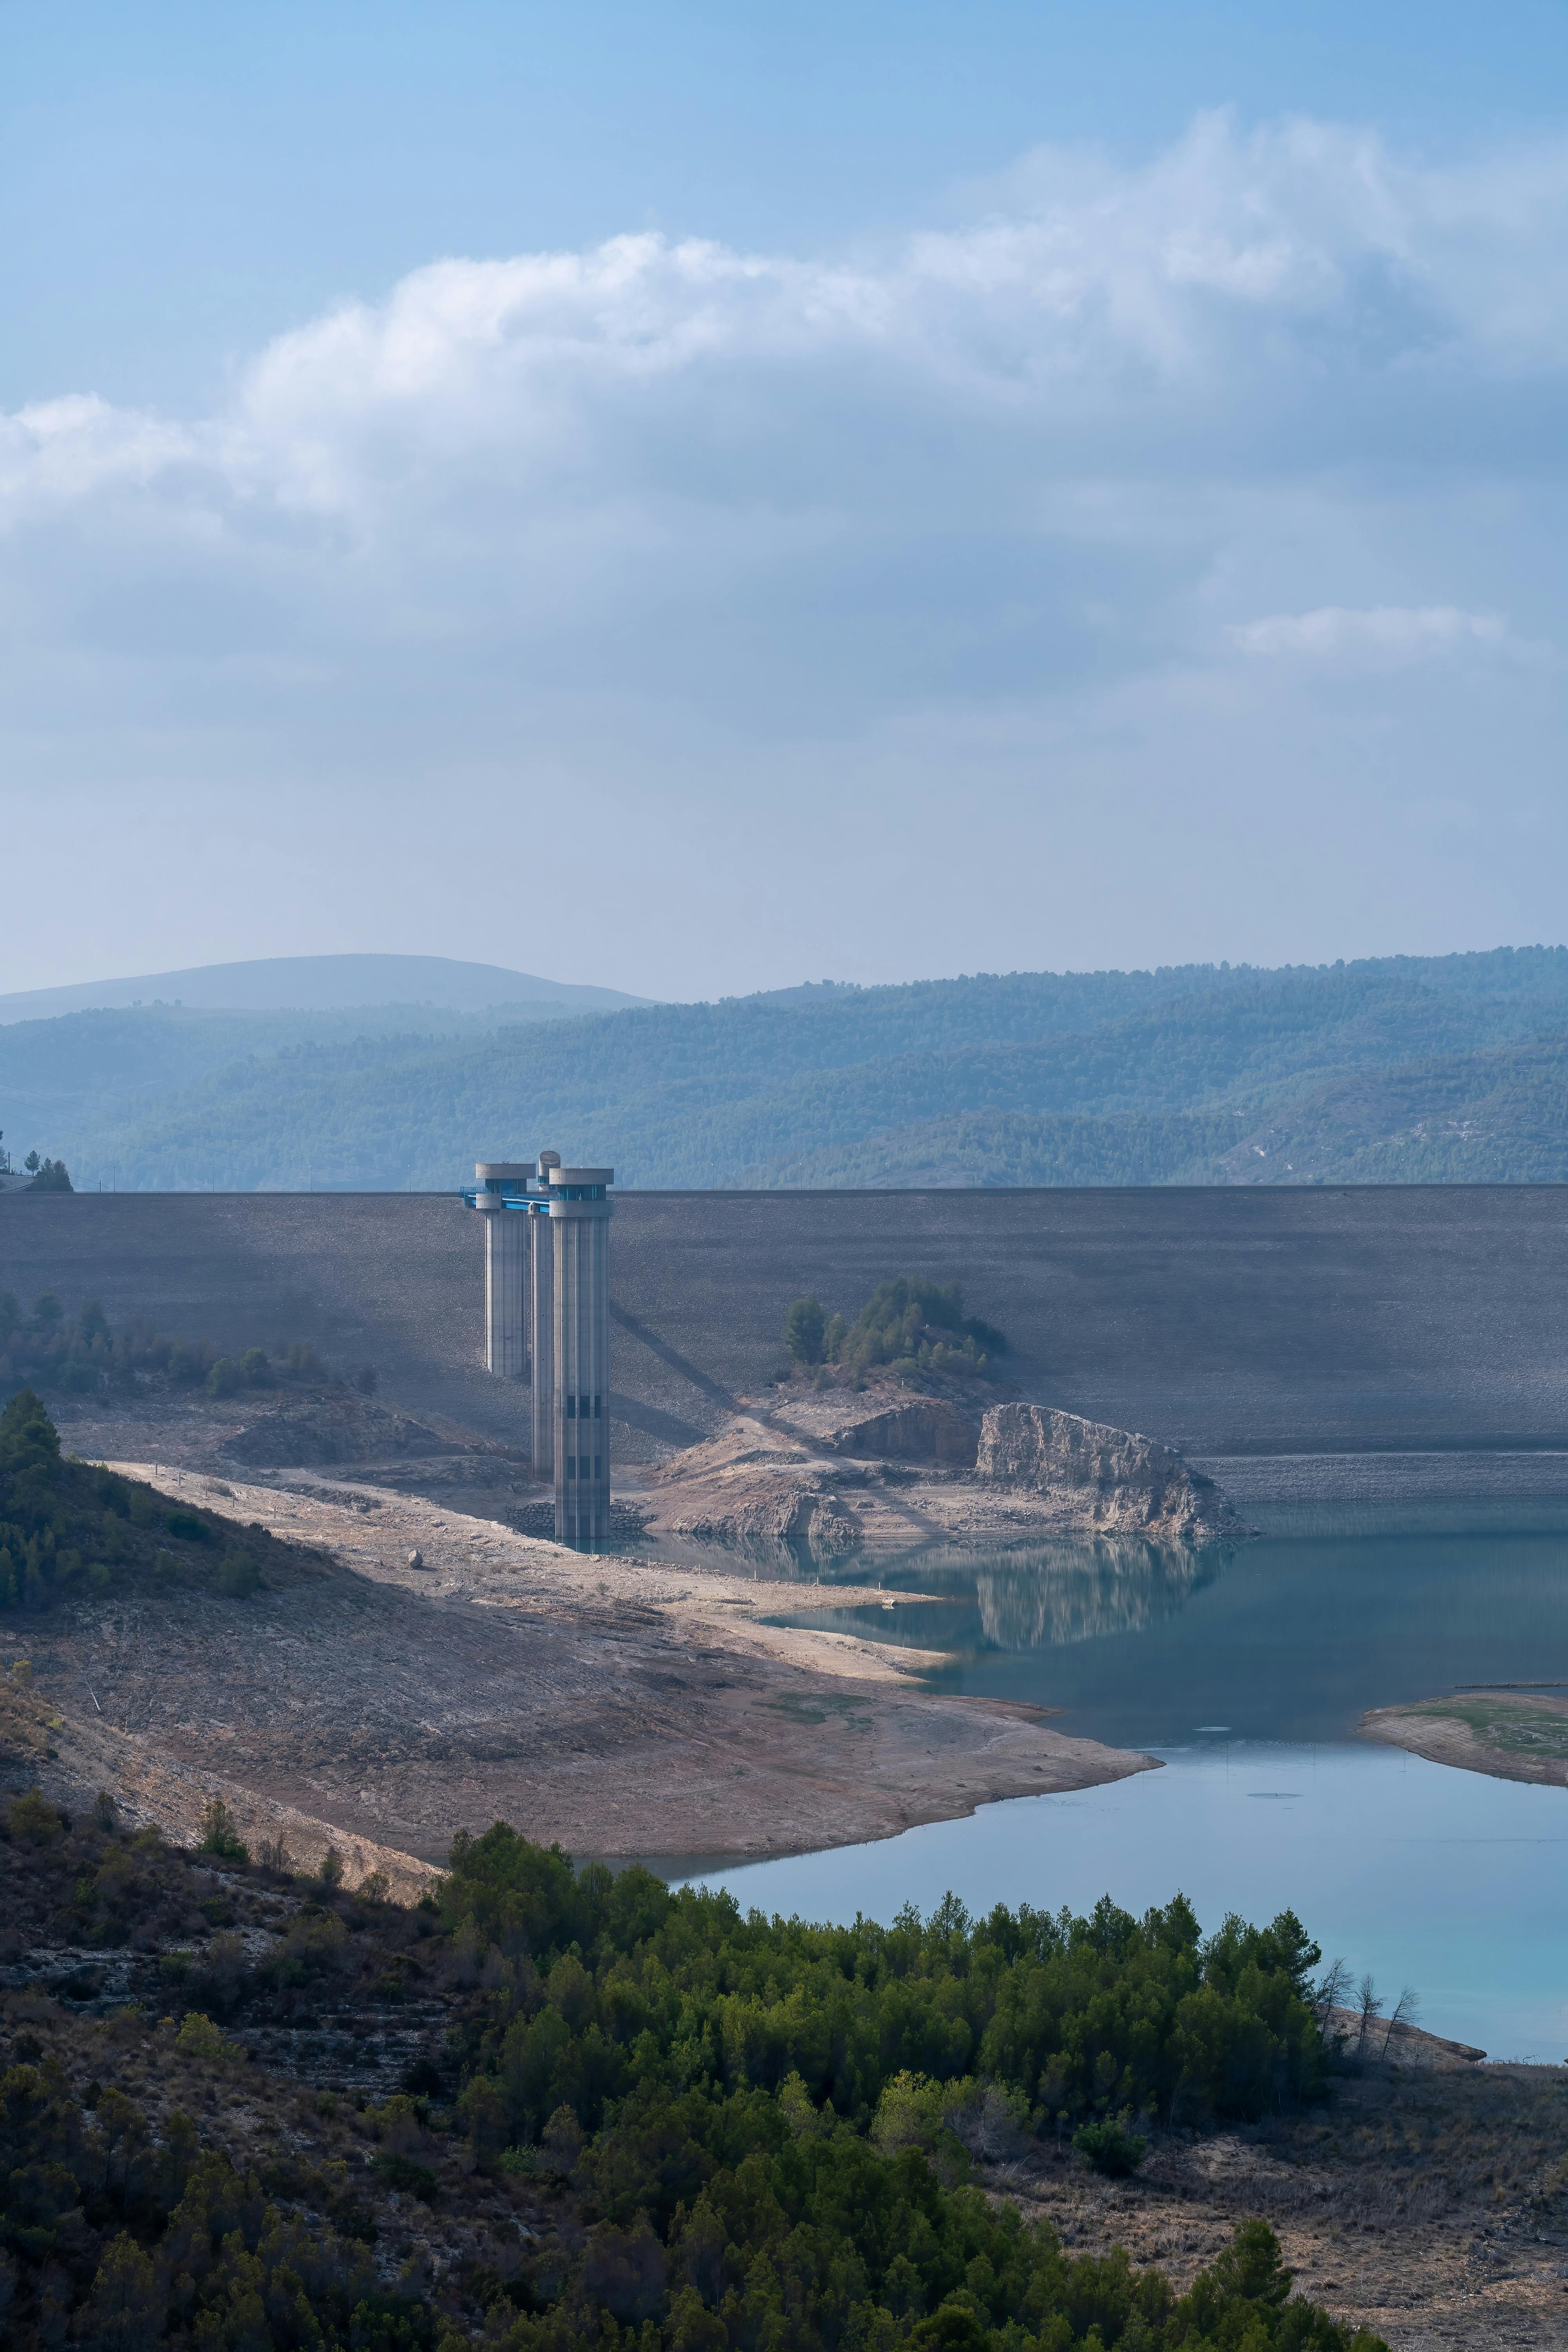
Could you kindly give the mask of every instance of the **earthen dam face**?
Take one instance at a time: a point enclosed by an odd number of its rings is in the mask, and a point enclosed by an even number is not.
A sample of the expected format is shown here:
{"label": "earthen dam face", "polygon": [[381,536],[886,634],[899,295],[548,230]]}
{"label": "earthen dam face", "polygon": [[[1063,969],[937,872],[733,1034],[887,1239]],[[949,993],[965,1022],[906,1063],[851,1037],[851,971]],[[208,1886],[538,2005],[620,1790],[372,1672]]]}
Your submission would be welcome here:
{"label": "earthen dam face", "polygon": [[[849,1316],[885,1276],[910,1271],[963,1283],[967,1307],[1010,1336],[1006,1374],[1023,1396],[1157,1438],[1217,1472],[1236,1497],[1568,1496],[1568,1187],[618,1193],[612,1270],[612,1457],[623,1465],[710,1433],[778,1364],[785,1307],[805,1291]],[[373,1361],[393,1402],[439,1412],[527,1450],[526,1389],[486,1373],[482,1234],[458,1195],[9,1194],[0,1199],[0,1288],[58,1293],[68,1311],[97,1296],[115,1320],[133,1312],[228,1350],[307,1339],[341,1364]]]}

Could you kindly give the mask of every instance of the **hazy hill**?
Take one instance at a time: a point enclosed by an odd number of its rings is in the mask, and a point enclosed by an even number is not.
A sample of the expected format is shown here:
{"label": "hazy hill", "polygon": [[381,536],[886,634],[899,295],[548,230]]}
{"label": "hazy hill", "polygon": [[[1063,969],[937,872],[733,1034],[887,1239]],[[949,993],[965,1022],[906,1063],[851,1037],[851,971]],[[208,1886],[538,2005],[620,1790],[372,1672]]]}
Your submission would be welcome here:
{"label": "hazy hill", "polygon": [[378,1006],[312,1015],[202,1014],[162,1009],[72,1015],[0,1030],[0,1118],[11,1144],[64,1153],[83,1181],[159,1188],[442,1188],[458,1183],[478,1156],[531,1153],[545,1143],[616,1166],[623,1183],[647,1187],[1568,1180],[1568,950],[1531,949],[1267,971],[1199,966],[1142,973],[993,975],[876,989],[820,985],[709,1004],[639,1006],[604,1015],[532,1019]]}
{"label": "hazy hill", "polygon": [[418,955],[344,954],[242,961],[0,995],[0,1024],[50,1017],[79,1011],[161,1005],[232,1011],[327,1011],[402,1004],[479,1014],[493,1008],[533,1006],[580,1013],[607,1011],[647,1001],[611,990],[561,982],[490,965]]}

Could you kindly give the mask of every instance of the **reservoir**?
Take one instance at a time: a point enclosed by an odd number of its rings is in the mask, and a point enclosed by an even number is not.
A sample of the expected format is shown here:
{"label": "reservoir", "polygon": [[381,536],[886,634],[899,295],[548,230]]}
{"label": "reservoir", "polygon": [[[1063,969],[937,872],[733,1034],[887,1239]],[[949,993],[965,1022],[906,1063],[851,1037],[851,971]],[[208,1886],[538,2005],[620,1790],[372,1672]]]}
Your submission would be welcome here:
{"label": "reservoir", "polygon": [[894,1641],[930,1654],[930,1686],[1041,1705],[1062,1730],[1157,1755],[1163,1769],[1089,1790],[1012,1801],[871,1844],[715,1870],[690,1857],[676,1873],[730,1888],[742,1906],[819,1918],[888,1917],[908,1902],[928,1913],[950,1889],[974,1913],[998,1903],[1086,1912],[1103,1894],[1134,1913],[1184,1891],[1208,1928],[1231,1909],[1261,1922],[1289,1905],[1331,1958],[1372,1975],[1389,2004],[1413,1987],[1424,2026],[1509,2058],[1568,2059],[1568,1790],[1510,1782],[1435,1764],[1354,1736],[1363,1712],[1483,1683],[1568,1681],[1568,1515],[1560,1507],[1489,1505],[1394,1513],[1372,1507],[1275,1515],[1266,1535],[1229,1551],[1186,1556],[1079,1545],[993,1553],[942,1548],[909,1554],[885,1569],[883,1606],[835,1610],[826,1571],[804,1610],[799,1584],[781,1589],[781,1618]]}

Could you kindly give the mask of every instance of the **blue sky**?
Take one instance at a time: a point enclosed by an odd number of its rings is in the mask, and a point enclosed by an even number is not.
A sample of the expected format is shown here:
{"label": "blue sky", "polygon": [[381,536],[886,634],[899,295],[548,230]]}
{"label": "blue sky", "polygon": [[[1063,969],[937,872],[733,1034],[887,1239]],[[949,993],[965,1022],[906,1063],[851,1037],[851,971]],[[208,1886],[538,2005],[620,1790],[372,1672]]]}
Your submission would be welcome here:
{"label": "blue sky", "polygon": [[1563,936],[1563,372],[1568,356],[1568,12],[1557,8],[1125,6],[171,6],[0,5],[0,813],[10,848],[0,989],[246,955],[366,948],[456,953],[662,994],[1012,966],[1321,958]]}

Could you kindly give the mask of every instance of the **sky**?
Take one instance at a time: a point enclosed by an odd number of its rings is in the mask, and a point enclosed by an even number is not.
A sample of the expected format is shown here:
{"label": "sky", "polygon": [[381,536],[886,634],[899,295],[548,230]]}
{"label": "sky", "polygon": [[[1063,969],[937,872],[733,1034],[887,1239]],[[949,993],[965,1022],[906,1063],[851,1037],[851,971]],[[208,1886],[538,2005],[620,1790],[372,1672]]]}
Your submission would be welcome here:
{"label": "sky", "polygon": [[270,954],[424,951],[671,998],[974,971],[1435,952],[1563,937],[1568,15],[1561,6],[1057,5],[109,5],[0,2],[0,991]]}

